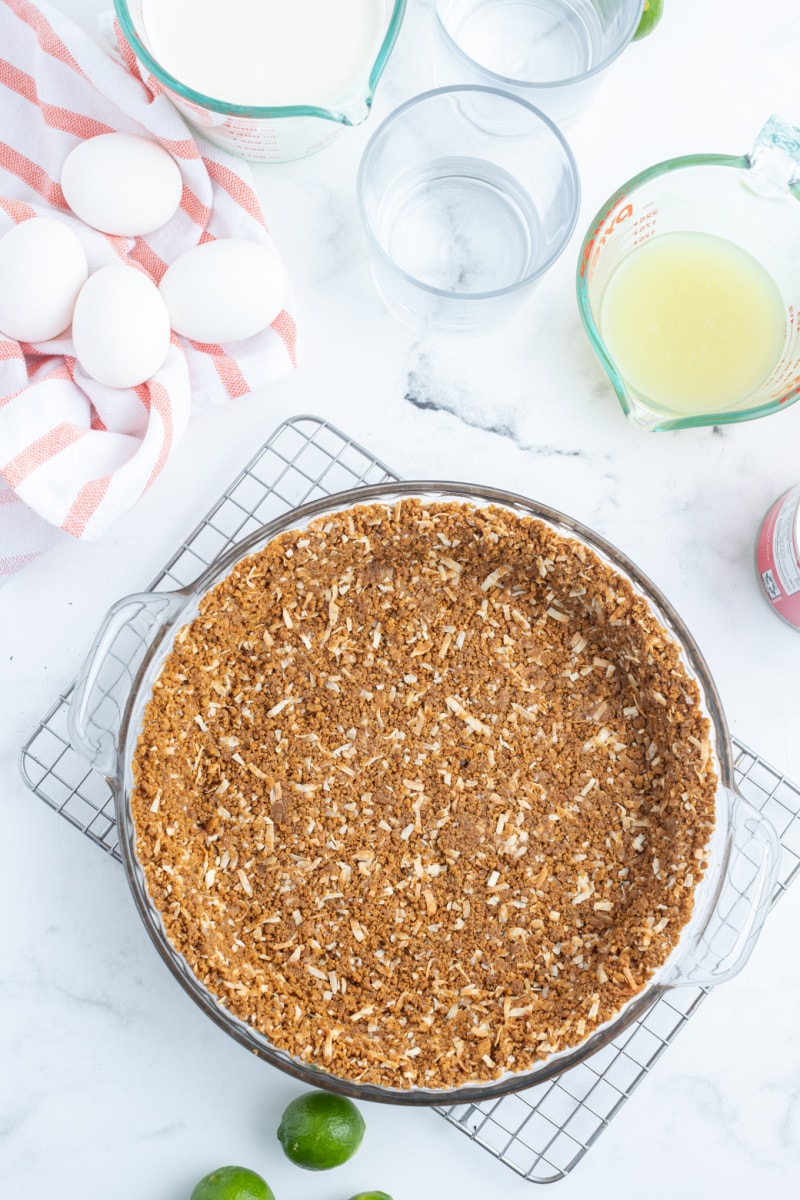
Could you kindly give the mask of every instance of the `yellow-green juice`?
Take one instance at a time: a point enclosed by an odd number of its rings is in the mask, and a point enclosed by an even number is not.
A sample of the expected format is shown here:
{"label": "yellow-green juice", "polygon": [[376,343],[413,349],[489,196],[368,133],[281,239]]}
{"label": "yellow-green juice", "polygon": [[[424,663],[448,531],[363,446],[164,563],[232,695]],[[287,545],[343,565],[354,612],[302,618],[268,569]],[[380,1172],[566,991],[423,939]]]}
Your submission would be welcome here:
{"label": "yellow-green juice", "polygon": [[609,279],[601,301],[599,325],[607,350],[629,387],[660,409],[681,414],[720,412],[742,406],[771,374],[784,351],[786,309],[777,285],[763,266],[750,254],[729,240],[700,232],[662,233],[643,243],[620,262]]}

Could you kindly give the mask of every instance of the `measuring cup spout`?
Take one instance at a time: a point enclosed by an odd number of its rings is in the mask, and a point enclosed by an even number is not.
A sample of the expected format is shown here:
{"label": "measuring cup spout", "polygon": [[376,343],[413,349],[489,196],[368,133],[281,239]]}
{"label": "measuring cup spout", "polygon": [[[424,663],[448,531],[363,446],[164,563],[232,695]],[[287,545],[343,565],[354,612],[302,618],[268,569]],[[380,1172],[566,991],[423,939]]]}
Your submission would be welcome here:
{"label": "measuring cup spout", "polygon": [[766,185],[785,191],[800,186],[800,128],[773,114],[759,133],[747,158],[753,173],[753,183],[757,179]]}
{"label": "measuring cup spout", "polygon": [[343,106],[340,111],[343,124],[349,126],[356,126],[364,122],[369,115],[371,107],[371,96],[369,100],[362,97]]}

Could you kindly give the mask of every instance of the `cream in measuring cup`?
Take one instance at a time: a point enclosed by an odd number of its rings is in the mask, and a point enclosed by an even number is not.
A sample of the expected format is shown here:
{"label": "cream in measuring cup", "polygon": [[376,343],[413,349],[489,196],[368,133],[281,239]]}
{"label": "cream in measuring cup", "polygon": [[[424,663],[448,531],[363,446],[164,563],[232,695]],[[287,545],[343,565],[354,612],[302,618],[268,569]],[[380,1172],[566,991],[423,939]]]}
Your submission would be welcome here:
{"label": "cream in measuring cup", "polygon": [[132,51],[139,73],[153,91],[166,96],[193,128],[214,145],[254,162],[286,162],[314,154],[335,141],[345,129],[367,119],[375,91],[399,35],[407,0],[113,0],[120,31]]}
{"label": "cream in measuring cup", "polygon": [[299,105],[323,107],[360,98],[363,80],[376,56],[385,31],[384,0],[142,0],[142,17],[150,50],[164,70],[190,89],[237,105],[271,107]]}

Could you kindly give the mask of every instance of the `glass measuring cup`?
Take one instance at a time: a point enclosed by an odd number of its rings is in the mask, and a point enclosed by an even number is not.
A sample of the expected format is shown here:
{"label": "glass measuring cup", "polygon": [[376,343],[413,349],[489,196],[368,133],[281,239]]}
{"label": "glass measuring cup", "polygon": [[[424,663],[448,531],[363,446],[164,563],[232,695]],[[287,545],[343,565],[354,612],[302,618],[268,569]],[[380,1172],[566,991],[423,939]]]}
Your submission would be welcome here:
{"label": "glass measuring cup", "polygon": [[267,106],[232,103],[224,97],[211,97],[187,85],[168,72],[154,55],[143,14],[143,0],[114,0],[115,11],[123,34],[133,52],[143,78],[151,87],[166,94],[188,122],[208,141],[247,160],[257,162],[281,162],[299,159],[317,152],[335,141],[346,127],[360,124],[368,117],[375,91],[400,30],[407,0],[383,0],[383,30],[379,47],[374,60],[335,103],[328,107],[306,104]]}
{"label": "glass measuring cup", "polygon": [[[773,115],[760,132],[750,153],[743,156],[697,154],[661,162],[635,176],[615,192],[593,218],[581,248],[577,276],[578,307],[589,339],[611,381],[624,412],[635,426],[651,431],[736,422],[764,416],[792,404],[800,394],[800,130]],[[731,243],[736,252],[744,252],[773,280],[783,313],[782,350],[767,378],[727,405],[700,402],[692,406],[659,402],[631,382],[612,355],[603,332],[602,309],[609,282],[616,269],[642,246],[667,233],[707,235]]]}
{"label": "glass measuring cup", "polygon": [[644,0],[435,0],[434,13],[438,36],[436,50],[437,79],[442,84],[460,82],[499,88],[510,92],[536,106],[562,126],[574,121],[585,109],[607,69],[631,41],[641,18]]}

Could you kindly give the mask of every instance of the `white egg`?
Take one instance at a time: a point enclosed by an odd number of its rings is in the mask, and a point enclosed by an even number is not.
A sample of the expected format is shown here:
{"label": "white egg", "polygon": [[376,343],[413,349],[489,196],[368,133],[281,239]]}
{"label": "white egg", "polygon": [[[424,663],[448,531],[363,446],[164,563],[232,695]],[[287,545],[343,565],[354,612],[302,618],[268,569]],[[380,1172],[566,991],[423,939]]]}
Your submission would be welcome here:
{"label": "white egg", "polygon": [[161,367],[169,351],[170,331],[168,314],[156,287],[141,271],[121,264],[114,264],[102,268],[91,275],[78,296],[73,317],[72,332],[76,357],[84,370],[97,381],[112,387],[133,387],[148,380]]}
{"label": "white egg", "polygon": [[0,330],[7,336],[24,342],[39,342],[58,336],[69,326],[78,294],[88,277],[87,259],[80,240],[66,223],[47,217],[33,217],[15,226],[0,239]]}
{"label": "white egg", "polygon": [[86,140],[73,149],[67,157],[62,168],[61,187],[65,198],[73,212],[89,225],[105,233],[126,236],[142,235],[160,228],[174,215],[180,203],[183,185],[181,173],[175,160],[163,147],[151,139],[123,133],[108,133]]}
{"label": "white egg", "polygon": [[239,340],[256,334],[271,324],[283,308],[287,298],[288,280],[284,266],[272,246],[234,237],[201,244],[176,259],[165,272],[160,284],[160,291],[168,310],[172,327],[178,333],[201,343],[215,343]]}

